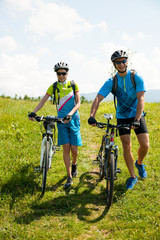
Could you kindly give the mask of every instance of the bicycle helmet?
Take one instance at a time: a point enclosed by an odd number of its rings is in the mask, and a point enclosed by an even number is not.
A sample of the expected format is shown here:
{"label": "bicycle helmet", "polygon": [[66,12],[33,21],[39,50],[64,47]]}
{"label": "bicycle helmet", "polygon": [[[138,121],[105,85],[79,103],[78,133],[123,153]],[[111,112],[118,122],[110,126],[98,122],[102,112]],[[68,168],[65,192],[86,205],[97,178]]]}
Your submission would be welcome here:
{"label": "bicycle helmet", "polygon": [[67,63],[63,62],[61,62],[57,63],[54,67],[54,71],[56,72],[60,69],[64,69],[68,72],[69,71],[69,67]]}
{"label": "bicycle helmet", "polygon": [[128,54],[124,51],[122,50],[118,50],[114,52],[111,56],[111,60],[113,63],[116,59],[121,58],[128,58]]}

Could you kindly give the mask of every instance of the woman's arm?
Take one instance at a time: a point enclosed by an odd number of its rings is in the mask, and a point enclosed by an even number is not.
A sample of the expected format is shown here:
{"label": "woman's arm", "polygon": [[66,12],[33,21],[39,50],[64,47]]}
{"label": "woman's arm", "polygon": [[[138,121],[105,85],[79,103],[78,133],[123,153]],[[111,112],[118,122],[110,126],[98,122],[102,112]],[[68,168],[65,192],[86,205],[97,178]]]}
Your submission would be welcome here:
{"label": "woman's arm", "polygon": [[75,101],[76,105],[74,107],[69,113],[68,115],[73,115],[79,108],[81,104],[80,101],[80,94],[78,90],[76,93],[75,91]]}
{"label": "woman's arm", "polygon": [[[36,107],[33,112],[35,113],[39,111],[43,106],[47,100],[48,100],[49,96],[50,95],[46,94],[45,95]],[[33,117],[29,117],[29,119],[33,121],[35,119]]]}

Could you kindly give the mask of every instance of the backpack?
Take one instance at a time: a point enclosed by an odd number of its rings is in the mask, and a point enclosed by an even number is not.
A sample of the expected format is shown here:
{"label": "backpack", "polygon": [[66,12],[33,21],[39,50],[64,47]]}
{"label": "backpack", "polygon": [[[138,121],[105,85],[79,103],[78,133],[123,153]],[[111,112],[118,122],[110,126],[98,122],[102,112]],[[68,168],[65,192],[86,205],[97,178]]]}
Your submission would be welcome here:
{"label": "backpack", "polygon": [[[59,104],[60,96],[59,88],[57,86],[57,82],[59,81],[57,81],[53,83],[53,105],[56,103],[56,105]],[[67,88],[72,87],[74,94],[75,96],[75,84],[74,80],[72,80],[70,81],[71,85],[67,86],[69,87]],[[58,97],[57,101],[56,101],[56,97],[55,93],[57,89]]]}
{"label": "backpack", "polygon": [[[117,99],[116,95],[117,85],[117,75],[114,75],[113,78],[113,84],[112,91],[111,91],[114,96],[114,101],[115,109],[117,109]],[[135,79],[136,70],[132,69],[131,70],[131,75],[130,73],[131,77],[131,81],[134,87],[135,88],[136,88],[136,84]]]}

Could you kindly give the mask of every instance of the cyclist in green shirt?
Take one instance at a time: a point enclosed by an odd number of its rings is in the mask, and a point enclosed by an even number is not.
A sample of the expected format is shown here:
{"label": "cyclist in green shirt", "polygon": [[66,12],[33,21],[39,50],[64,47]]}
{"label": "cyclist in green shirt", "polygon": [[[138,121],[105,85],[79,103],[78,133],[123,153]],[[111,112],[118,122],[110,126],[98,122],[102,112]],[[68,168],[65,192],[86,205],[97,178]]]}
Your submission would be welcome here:
{"label": "cyclist in green shirt", "polygon": [[[57,88],[59,89],[60,98],[57,107],[57,111],[58,117],[64,118],[64,123],[58,124],[57,122],[58,132],[58,145],[63,145],[63,157],[66,168],[67,174],[67,181],[63,187],[68,188],[72,185],[73,181],[72,177],[74,177],[78,175],[77,166],[78,146],[82,146],[82,141],[80,131],[80,117],[78,111],[80,104],[80,98],[79,89],[76,83],[75,86],[75,94],[71,86],[71,81],[67,81],[68,73],[69,69],[68,64],[63,62],[58,62],[54,67],[54,71],[56,72],[58,80],[57,84]],[[30,120],[33,120],[33,118],[36,114],[43,106],[48,99],[53,93],[53,83],[48,89],[45,95],[40,102],[29,116]],[[72,169],[70,162],[71,162],[70,153],[71,153],[73,161],[72,162]],[[57,91],[56,96],[57,98]]]}

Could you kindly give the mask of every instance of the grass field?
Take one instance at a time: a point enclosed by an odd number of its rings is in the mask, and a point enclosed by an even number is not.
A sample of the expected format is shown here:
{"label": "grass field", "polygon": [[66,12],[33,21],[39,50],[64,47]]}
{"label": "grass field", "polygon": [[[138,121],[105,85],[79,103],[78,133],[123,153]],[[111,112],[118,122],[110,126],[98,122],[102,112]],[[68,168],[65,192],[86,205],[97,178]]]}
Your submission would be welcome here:
{"label": "grass field", "polygon": [[[0,209],[0,239],[36,239],[56,239],[70,240],[75,239],[82,240],[97,240],[107,239],[116,240],[136,240],[149,239],[160,240],[159,220],[160,204],[159,178],[160,174],[159,160],[160,156],[160,103],[146,103],[145,108],[147,115],[146,119],[150,136],[150,147],[149,152],[144,161],[148,175],[148,177],[144,180],[139,179],[138,183],[133,190],[127,191],[125,190],[126,181],[129,175],[123,159],[121,144],[118,138],[114,139],[119,146],[119,157],[118,166],[122,171],[115,184],[113,203],[109,211],[107,211],[105,199],[105,180],[99,182],[98,166],[92,165],[92,161],[96,156],[104,130],[92,127],[88,125],[87,120],[89,116],[91,104],[82,104],[80,109],[81,123],[81,132],[84,146],[79,148],[78,170],[79,172],[78,177],[74,179],[73,187],[68,191],[63,190],[63,185],[66,180],[66,173],[62,156],[62,149],[53,157],[52,167],[49,171],[47,178],[47,187],[45,195],[41,198],[41,175],[34,170],[40,163],[41,132],[39,123],[29,121],[27,118],[28,111],[32,111],[37,104],[36,102],[29,101],[0,98]],[[97,120],[103,121],[103,113],[115,113],[113,103],[109,102],[102,102],[97,115]],[[38,113],[45,115],[56,115],[55,109],[48,101],[43,109]],[[138,144],[133,132],[132,137],[133,154],[136,161]]]}

